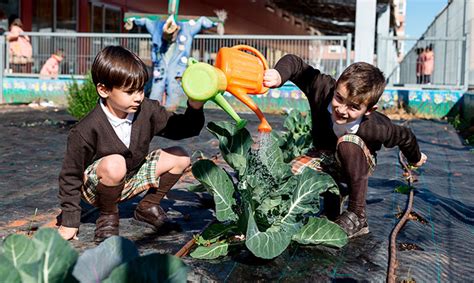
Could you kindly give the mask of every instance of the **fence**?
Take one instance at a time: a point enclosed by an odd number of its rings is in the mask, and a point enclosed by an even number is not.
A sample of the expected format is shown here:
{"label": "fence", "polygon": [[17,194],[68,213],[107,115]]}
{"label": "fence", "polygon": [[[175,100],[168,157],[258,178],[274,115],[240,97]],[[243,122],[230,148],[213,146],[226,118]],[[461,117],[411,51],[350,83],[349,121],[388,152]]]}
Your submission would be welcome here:
{"label": "fence", "polygon": [[[429,84],[433,87],[461,87],[467,84],[465,77],[464,63],[466,59],[465,38],[453,38],[429,37],[421,39],[398,37],[379,37],[378,41],[380,53],[377,57],[378,66],[384,66],[384,70],[389,81],[389,85],[414,85],[418,84],[425,85]],[[412,44],[410,50],[404,55],[399,54],[394,46],[406,46]],[[431,55],[427,55],[427,49],[432,49]],[[433,56],[432,61],[426,58]]]}
{"label": "fence", "polygon": [[[90,68],[96,54],[104,47],[108,45],[121,45],[138,54],[150,66],[151,35],[145,34],[59,33],[28,32],[24,34],[29,35],[33,49],[33,63],[20,65],[10,62],[8,41],[6,42],[4,55],[2,59],[5,66],[3,76],[38,76],[42,65],[56,50],[63,49],[65,56],[60,65],[60,75],[65,76],[72,76],[79,77],[85,75]],[[351,61],[352,56],[351,47],[351,35],[343,36],[280,36],[228,35],[223,36],[213,35],[198,35],[194,38],[191,56],[198,60],[213,64],[219,47],[241,44],[251,45],[260,51],[267,58],[269,65],[273,66],[284,54],[291,53],[299,56],[308,63],[328,74],[338,76]]]}
{"label": "fence", "polygon": [[[384,62],[380,65],[388,65],[396,67],[388,69],[390,84],[400,84],[404,85],[416,83],[416,62],[418,57],[417,50],[432,45],[435,58],[434,68],[430,87],[466,88],[474,86],[474,12],[474,1],[468,0],[450,0],[445,8],[440,12],[422,35],[420,39],[395,37],[391,37],[379,38],[378,44],[381,44],[383,48],[378,57],[382,60],[389,60],[388,62]],[[394,46],[401,47],[405,43],[414,43],[413,48],[410,48],[403,58],[396,54]],[[382,56],[388,49],[390,56]]]}

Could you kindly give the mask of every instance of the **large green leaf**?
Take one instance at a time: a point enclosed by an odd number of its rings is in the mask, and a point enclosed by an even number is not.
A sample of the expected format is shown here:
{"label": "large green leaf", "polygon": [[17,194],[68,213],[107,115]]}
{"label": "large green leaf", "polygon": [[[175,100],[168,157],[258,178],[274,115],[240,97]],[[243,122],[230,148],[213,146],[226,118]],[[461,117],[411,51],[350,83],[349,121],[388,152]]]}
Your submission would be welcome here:
{"label": "large green leaf", "polygon": [[187,278],[187,267],[182,260],[174,256],[154,253],[146,255],[147,256],[138,257],[129,262],[125,263],[114,269],[108,278],[101,282],[108,283],[133,283],[170,282],[177,283],[186,282]]}
{"label": "large green leaf", "polygon": [[266,259],[270,259],[275,257],[279,255],[287,248],[290,243],[293,234],[286,230],[281,226],[273,226],[268,229],[264,232],[260,232],[258,227],[256,223],[252,212],[249,212],[249,217],[246,236],[246,246],[255,256]]}
{"label": "large green leaf", "polygon": [[193,165],[192,170],[194,176],[209,190],[213,193],[215,204],[216,202],[216,218],[220,221],[237,220],[237,216],[231,207],[237,204],[233,196],[234,192],[234,186],[230,178],[225,171],[209,160],[199,160]]}
{"label": "large green leaf", "polygon": [[304,214],[310,212],[315,213],[319,211],[319,202],[320,194],[337,186],[333,179],[328,174],[320,172],[307,168],[299,175],[297,175],[298,183],[292,195],[290,206],[286,213],[282,218],[281,223],[290,229],[295,233],[301,228]]}
{"label": "large green leaf", "polygon": [[[38,282],[68,282],[75,281],[71,274],[72,268],[78,257],[77,252],[71,247],[70,243],[64,240],[55,229],[40,229],[34,236],[34,240],[38,247],[43,246],[37,250],[45,250],[40,264],[40,277]],[[25,270],[35,270],[35,268],[25,268]]]}
{"label": "large green leaf", "polygon": [[225,161],[241,176],[243,175],[246,169],[247,160],[246,156],[235,153],[229,153],[224,156]]}
{"label": "large green leaf", "polygon": [[77,252],[71,247],[69,243],[60,236],[55,229],[44,228],[37,231],[31,241],[24,236],[18,235],[12,235],[8,236],[3,245],[5,256],[16,268],[21,276],[22,282],[74,282],[75,280],[71,274],[71,269],[78,257]]}
{"label": "large green leaf", "polygon": [[113,236],[108,238],[95,248],[87,250],[80,256],[73,270],[73,274],[81,283],[86,282],[99,282],[107,278],[114,268],[139,256],[138,251],[133,242],[125,238],[117,236]]}
{"label": "large green leaf", "polygon": [[38,251],[34,241],[28,238],[24,235],[16,234],[12,234],[7,237],[3,243],[3,248],[5,257],[10,260],[15,267],[19,267],[20,265],[38,261],[42,255],[42,251]]}
{"label": "large green leaf", "polygon": [[0,277],[2,281],[3,282],[16,283],[20,283],[21,281],[21,277],[19,273],[16,268],[10,260],[5,257],[5,255],[1,254],[0,255]]}
{"label": "large green leaf", "polygon": [[201,235],[204,240],[210,240],[217,239],[220,237],[236,231],[237,227],[235,223],[225,223],[227,224],[219,223],[214,223],[208,227],[203,231]]}
{"label": "large green leaf", "polygon": [[285,183],[281,184],[277,189],[270,193],[271,198],[272,197],[276,197],[286,195],[292,195],[297,186],[299,177],[297,176],[299,175],[294,175],[287,179]]}
{"label": "large green leaf", "polygon": [[190,254],[193,258],[204,259],[213,259],[218,258],[218,257],[227,255],[228,249],[228,243],[223,242],[225,243],[215,243],[209,246],[199,246]]}
{"label": "large green leaf", "polygon": [[250,133],[245,128],[239,129],[232,123],[224,121],[218,122],[208,122],[207,129],[219,139],[219,147],[222,153],[224,160],[235,170],[241,175],[245,170],[245,159],[253,143]]}
{"label": "large green leaf", "polygon": [[308,222],[297,234],[293,236],[293,240],[297,241],[298,243],[305,244],[321,244],[329,246],[337,247],[339,248],[347,244],[348,240],[347,234],[336,224],[324,218],[319,218],[311,217]]}
{"label": "large green leaf", "polygon": [[320,194],[336,186],[335,182],[329,175],[306,168],[300,175],[296,175],[297,182],[291,197],[289,206],[282,205],[285,209],[281,219],[273,223],[273,225],[264,232],[260,232],[252,212],[250,212],[248,223],[246,246],[254,255],[264,258],[272,258],[277,256],[284,251],[291,241],[292,236],[298,232],[302,228],[303,224],[304,214],[311,212],[316,213],[319,209],[319,202]]}

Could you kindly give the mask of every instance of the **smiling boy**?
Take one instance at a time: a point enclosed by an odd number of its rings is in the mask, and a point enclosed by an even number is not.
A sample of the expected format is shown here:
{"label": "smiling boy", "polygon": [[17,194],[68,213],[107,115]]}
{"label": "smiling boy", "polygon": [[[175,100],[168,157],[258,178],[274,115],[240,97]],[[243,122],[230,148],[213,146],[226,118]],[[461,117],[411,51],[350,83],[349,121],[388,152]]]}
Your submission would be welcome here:
{"label": "smiling boy", "polygon": [[294,55],[286,55],[279,60],[274,69],[266,70],[264,77],[264,85],[268,87],[278,87],[289,80],[296,84],[307,96],[312,117],[312,135],[314,148],[310,149],[305,155],[298,157],[292,162],[292,171],[297,174],[302,172],[306,167],[329,173],[339,184],[346,184],[348,191],[349,201],[347,210],[341,214],[341,197],[331,194],[325,194],[324,199],[325,215],[340,225],[350,238],[369,233],[366,214],[366,196],[368,188],[368,178],[376,167],[376,152],[381,149],[382,145],[388,148],[398,146],[411,165],[419,167],[427,161],[426,155],[420,152],[416,138],[410,129],[393,124],[390,119],[381,113],[376,111],[376,105],[385,88],[385,79],[383,73],[374,66],[364,62],[355,63],[346,68],[337,81],[333,78],[308,65],[300,58]]}
{"label": "smiling boy", "polygon": [[168,111],[156,101],[150,100],[144,97],[144,86],[148,79],[147,68],[137,55],[120,46],[108,46],[98,53],[92,65],[91,73],[99,98],[97,105],[90,113],[76,124],[69,133],[66,152],[59,178],[59,195],[62,213],[59,233],[66,240],[75,238],[80,224],[81,209],[80,204],[81,199],[99,208],[100,215],[96,222],[94,241],[100,242],[111,236],[119,234],[119,222],[118,203],[146,191],[148,192],[139,203],[133,216],[136,220],[147,223],[157,229],[167,222],[166,214],[159,204],[161,200],[179,179],[183,172],[190,164],[190,157],[182,147],[148,150],[154,135],[176,140],[199,135],[204,123],[203,103],[189,100],[185,114],[178,114]]}

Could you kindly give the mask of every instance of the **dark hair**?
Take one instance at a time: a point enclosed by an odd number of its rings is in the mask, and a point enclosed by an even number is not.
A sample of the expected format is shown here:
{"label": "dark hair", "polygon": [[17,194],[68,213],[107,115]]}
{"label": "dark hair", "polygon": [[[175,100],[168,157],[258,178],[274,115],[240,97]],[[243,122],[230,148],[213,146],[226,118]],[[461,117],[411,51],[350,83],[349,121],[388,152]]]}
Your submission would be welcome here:
{"label": "dark hair", "polygon": [[55,51],[57,52],[54,52],[54,54],[59,56],[64,57],[64,52],[65,54],[64,49],[60,48]]}
{"label": "dark hair", "polygon": [[12,26],[11,25],[15,19],[19,18],[18,15],[14,14],[11,14],[8,18],[8,26]]}
{"label": "dark hair", "polygon": [[23,24],[20,18],[17,18],[13,20],[10,25],[10,29],[13,26],[17,26],[21,28],[23,28]]}
{"label": "dark hair", "polygon": [[357,103],[362,103],[366,104],[368,109],[372,108],[378,101],[384,90],[386,84],[384,75],[378,68],[370,64],[363,62],[358,62],[352,64],[345,69],[337,81],[337,86],[343,84],[347,90],[349,99]]}
{"label": "dark hair", "polygon": [[108,89],[119,88],[125,91],[132,91],[143,90],[145,85],[148,80],[148,74],[146,66],[143,62],[137,55],[125,48],[120,46],[107,46],[99,52],[95,58],[91,69],[92,79],[95,85],[102,84]]}

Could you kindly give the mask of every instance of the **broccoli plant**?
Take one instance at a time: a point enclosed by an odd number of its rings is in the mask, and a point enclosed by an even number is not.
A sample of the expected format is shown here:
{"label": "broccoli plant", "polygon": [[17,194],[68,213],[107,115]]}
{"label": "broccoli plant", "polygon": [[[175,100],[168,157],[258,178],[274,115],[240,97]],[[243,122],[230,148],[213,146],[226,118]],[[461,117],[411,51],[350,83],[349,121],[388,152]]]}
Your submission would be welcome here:
{"label": "broccoli plant", "polygon": [[283,126],[287,129],[282,135],[280,141],[280,147],[283,152],[283,157],[285,162],[289,162],[296,157],[304,154],[306,150],[312,146],[311,126],[311,115],[309,114],[303,115],[301,112],[293,110],[288,115],[284,122]]}
{"label": "broccoli plant", "polygon": [[329,191],[338,194],[337,185],[329,175],[309,169],[304,170],[300,175],[293,175],[289,164],[284,161],[283,153],[279,145],[280,137],[274,133],[270,134],[268,141],[257,150],[251,149],[254,142],[246,128],[240,130],[228,122],[210,122],[206,128],[218,138],[220,150],[224,159],[235,172],[227,172],[209,160],[199,160],[192,167],[193,174],[213,196],[216,204],[216,217],[219,222],[208,227],[201,236],[195,238],[198,246],[190,255],[196,258],[211,259],[226,255],[231,248],[243,245],[257,257],[268,259],[278,256],[287,248],[292,240],[304,244],[323,244],[340,248],[347,243],[347,236],[340,227],[324,218],[313,217],[319,210],[320,194]]}

